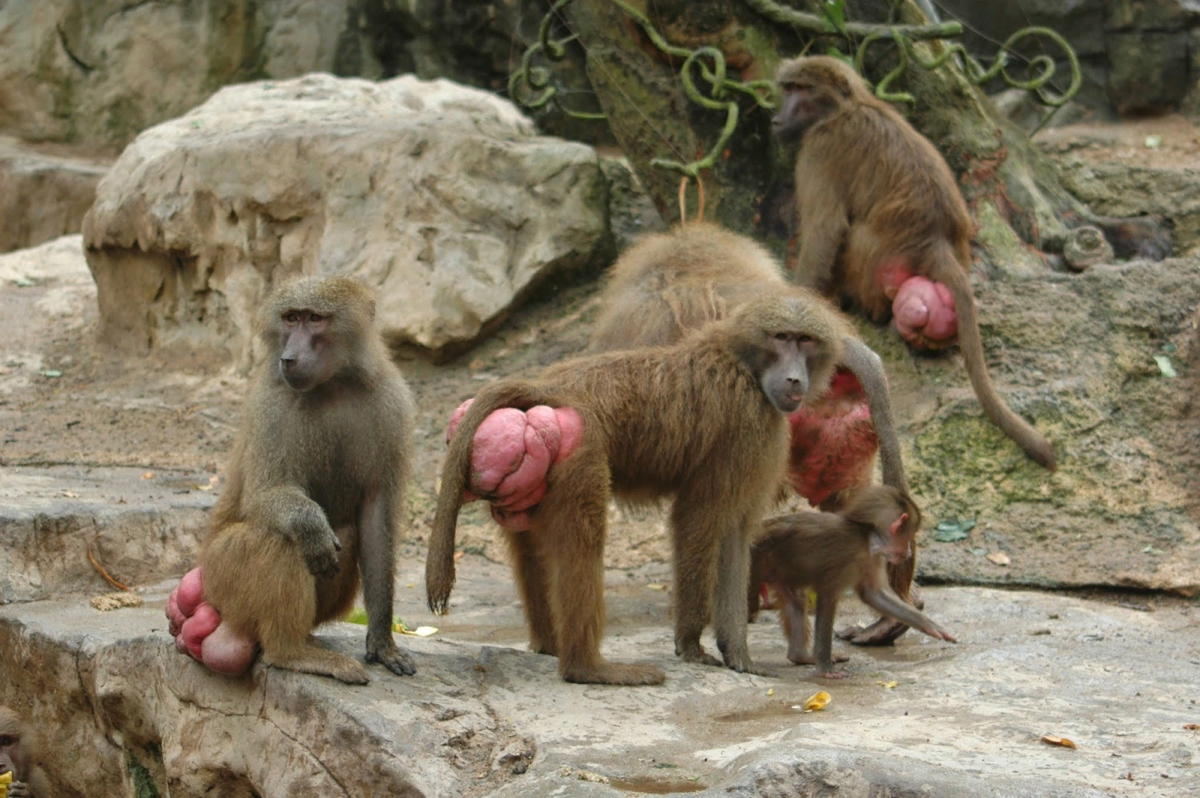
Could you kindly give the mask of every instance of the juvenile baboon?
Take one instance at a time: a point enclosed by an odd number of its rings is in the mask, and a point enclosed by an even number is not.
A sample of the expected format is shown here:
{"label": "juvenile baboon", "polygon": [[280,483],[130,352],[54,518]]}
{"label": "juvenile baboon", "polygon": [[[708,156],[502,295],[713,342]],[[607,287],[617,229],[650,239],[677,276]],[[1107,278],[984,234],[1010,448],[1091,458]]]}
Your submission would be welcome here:
{"label": "juvenile baboon", "polygon": [[[348,277],[301,278],[284,283],[265,302],[259,328],[270,353],[250,394],[221,495],[212,515],[212,530],[201,551],[203,596],[220,615],[220,626],[209,640],[248,639],[261,645],[263,662],[282,668],[330,676],[348,683],[367,683],[368,675],[360,662],[320,646],[309,634],[315,626],[346,614],[356,597],[361,579],[367,616],[366,661],[380,663],[399,675],[416,672],[411,656],[397,647],[392,637],[394,547],[409,470],[414,402],[374,325],[374,299],[365,285]],[[210,653],[217,664],[228,658],[222,649]]]}
{"label": "juvenile baboon", "polygon": [[36,737],[15,711],[5,706],[0,706],[0,776],[11,773],[12,782],[8,787],[8,798],[51,798],[51,790],[48,778],[40,765],[38,744]]}
{"label": "juvenile baboon", "polygon": [[[775,259],[758,242],[711,223],[689,222],[664,233],[645,236],[624,252],[609,272],[591,342],[592,351],[613,351],[673,343],[757,296],[792,291]],[[806,401],[791,417],[790,480],[794,488],[813,504],[827,510],[839,507],[842,493],[871,483],[876,447],[881,453],[884,483],[908,492],[891,410],[887,383],[880,358],[859,339],[842,314],[819,295],[808,292],[799,295],[841,342],[841,355],[830,391]],[[898,638],[907,628],[887,618],[867,629],[847,633],[856,644],[882,644]],[[892,588],[906,600],[911,600],[915,557],[888,567]]]}
{"label": "juvenile baboon", "polygon": [[598,652],[604,624],[603,551],[610,494],[634,502],[670,497],[676,593],[675,652],[689,662],[721,664],[701,647],[700,637],[715,602],[714,627],[725,665],[743,673],[754,668],[746,645],[746,585],[749,541],[785,474],[787,443],[786,414],[823,391],[842,356],[841,330],[797,288],[756,299],[676,345],[587,356],[556,364],[531,381],[504,380],[481,391],[458,425],[447,454],[426,567],[427,596],[432,610],[444,613],[455,578],[454,547],[456,520],[468,479],[473,438],[481,422],[498,408],[571,407],[582,416],[583,437],[571,454],[548,471],[545,495],[530,512],[530,530],[508,533],[534,651],[557,655],[560,675],[567,681],[618,684],[657,684],[665,675],[655,666],[609,663]]}
{"label": "juvenile baboon", "polygon": [[[889,486],[869,486],[856,493],[840,513],[805,512],[774,517],[764,522],[762,536],[754,542],[751,554],[751,577],[748,597],[750,614],[758,611],[760,596],[757,585],[768,584],[781,599],[781,621],[788,644],[788,659],[795,664],[817,664],[819,677],[840,678],[845,674],[834,670],[831,649],[835,610],[842,592],[852,585],[861,599],[874,609],[938,639],[956,642],[954,637],[914,607],[901,600],[888,586],[884,571],[885,561],[895,563],[910,559],[913,540],[920,523],[920,511],[905,494]],[[813,588],[817,596],[815,645],[810,653],[807,611],[807,588]]]}
{"label": "juvenile baboon", "polygon": [[[800,139],[795,176],[801,248],[796,266],[797,281],[827,293],[846,294],[876,321],[887,321],[894,300],[907,280],[923,277],[949,290],[957,318],[958,339],[972,386],[989,417],[1033,459],[1051,471],[1057,465],[1052,447],[1035,429],[1017,415],[999,398],[986,367],[970,281],[972,220],[950,169],[936,148],[889,105],[875,97],[858,74],[845,62],[825,55],[784,60],[775,75],[784,99],[772,125],[781,141]],[[937,291],[924,292],[933,308],[939,303]]]}

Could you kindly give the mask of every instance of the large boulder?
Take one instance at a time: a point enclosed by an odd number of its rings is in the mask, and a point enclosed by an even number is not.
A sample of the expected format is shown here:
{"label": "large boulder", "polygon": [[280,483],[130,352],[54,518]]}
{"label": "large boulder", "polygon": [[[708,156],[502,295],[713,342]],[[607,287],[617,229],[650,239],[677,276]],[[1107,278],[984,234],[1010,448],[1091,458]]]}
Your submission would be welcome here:
{"label": "large boulder", "polygon": [[264,82],[228,87],[187,115],[144,132],[125,151],[99,186],[96,202],[84,222],[84,244],[98,288],[102,336],[116,345],[135,348],[184,347],[225,349],[242,367],[250,362],[254,313],[272,284],[289,273],[354,273],[379,289],[377,315],[393,344],[412,343],[437,355],[459,348],[496,325],[513,305],[549,276],[589,265],[609,254],[605,180],[593,148],[537,135],[531,122],[506,100],[443,80],[426,82],[407,75],[383,83],[312,75],[281,83]]}
{"label": "large boulder", "polygon": [[28,139],[122,145],[147,126],[183,114],[227,83],[261,77],[288,78],[314,71],[378,75],[376,65],[359,31],[357,3],[350,0],[184,0],[133,3],[123,0],[8,0],[0,8],[0,132]]}

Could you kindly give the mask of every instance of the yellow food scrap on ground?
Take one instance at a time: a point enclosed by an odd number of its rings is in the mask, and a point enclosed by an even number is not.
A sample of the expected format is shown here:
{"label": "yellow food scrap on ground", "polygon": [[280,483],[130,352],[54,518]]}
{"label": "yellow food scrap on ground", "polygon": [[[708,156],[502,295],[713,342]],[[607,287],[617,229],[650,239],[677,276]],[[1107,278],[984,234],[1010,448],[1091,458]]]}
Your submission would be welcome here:
{"label": "yellow food scrap on ground", "polygon": [[144,603],[143,596],[134,593],[116,592],[90,598],[89,603],[92,608],[102,612],[106,612],[120,608],[141,607]]}
{"label": "yellow food scrap on ground", "polygon": [[801,707],[805,712],[820,711],[824,709],[831,701],[831,695],[825,691],[819,691],[807,699]]}
{"label": "yellow food scrap on ground", "polygon": [[1044,735],[1039,739],[1048,744],[1055,745],[1072,749],[1078,749],[1075,743],[1069,739],[1050,735]]}
{"label": "yellow food scrap on ground", "polygon": [[412,630],[407,629],[401,624],[397,624],[399,628],[396,630],[404,634],[423,637],[430,636],[437,633],[437,627],[427,626],[420,626]]}
{"label": "yellow food scrap on ground", "polygon": [[1011,561],[1008,555],[1002,552],[994,552],[986,555],[986,559],[987,559],[997,565],[1001,566],[1005,566],[1009,565]]}
{"label": "yellow food scrap on ground", "polygon": [[894,689],[898,685],[898,681],[891,681],[887,682],[881,681],[876,681],[876,684],[880,685],[888,689]]}
{"label": "yellow food scrap on ground", "polygon": [[666,589],[666,585],[659,583],[651,583],[646,586],[648,589],[661,591]]}
{"label": "yellow food scrap on ground", "polygon": [[774,688],[769,688],[767,691],[766,695],[769,697],[774,695]]}

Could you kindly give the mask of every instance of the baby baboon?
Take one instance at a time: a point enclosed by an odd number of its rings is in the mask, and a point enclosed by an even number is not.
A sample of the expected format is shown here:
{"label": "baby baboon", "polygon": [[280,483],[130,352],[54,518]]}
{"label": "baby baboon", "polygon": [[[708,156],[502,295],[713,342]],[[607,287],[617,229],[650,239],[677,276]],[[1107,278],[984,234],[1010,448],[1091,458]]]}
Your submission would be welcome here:
{"label": "baby baboon", "polygon": [[225,651],[231,640],[259,642],[264,662],[281,668],[332,676],[346,683],[365,684],[369,676],[358,661],[318,645],[309,633],[315,626],[346,614],[355,600],[361,579],[368,618],[366,661],[380,663],[399,675],[416,672],[411,656],[397,647],[392,637],[394,547],[409,470],[414,402],[374,325],[374,298],[363,284],[347,277],[297,279],[284,283],[269,298],[261,314],[261,335],[270,353],[251,392],[222,493],[212,515],[212,529],[200,555],[204,597],[220,615],[220,626],[201,645],[202,661],[223,664],[238,657]]}
{"label": "baby baboon", "polygon": [[[609,351],[672,343],[755,297],[791,290],[774,258],[757,242],[711,223],[689,222],[664,233],[645,236],[624,252],[610,270],[592,340],[592,351]],[[820,315],[842,343],[842,353],[829,392],[808,400],[791,415],[790,481],[797,492],[821,509],[837,509],[843,493],[871,483],[876,448],[880,449],[884,483],[908,492],[891,410],[887,382],[880,359],[856,335],[841,313],[823,298],[812,292],[803,295],[811,313]],[[907,628],[888,617],[866,629],[846,633],[855,644],[884,644],[898,638]],[[916,557],[888,567],[892,588],[909,602]]]}
{"label": "baby baboon", "polygon": [[[795,176],[801,248],[795,272],[799,282],[825,292],[846,294],[876,321],[886,321],[909,279],[931,319],[944,316],[942,293],[948,290],[957,319],[958,339],[972,386],[989,417],[1034,460],[1051,471],[1057,466],[1052,446],[1030,425],[1014,413],[998,395],[987,371],[970,282],[972,220],[950,168],[935,147],[888,104],[876,98],[849,64],[832,57],[816,56],[787,60],[779,66],[776,78],[784,97],[772,125],[782,140],[800,139]],[[920,329],[912,328],[908,337],[920,339]]]}
{"label": "baby baboon", "polygon": [[12,781],[8,788],[8,798],[52,798],[49,781],[40,765],[37,740],[15,711],[5,706],[0,706],[0,777],[10,773]]}
{"label": "baby baboon", "polygon": [[466,489],[474,435],[481,422],[498,408],[571,407],[582,417],[582,439],[574,451],[548,471],[545,495],[530,512],[528,532],[508,532],[534,651],[559,656],[559,674],[568,681],[617,684],[659,684],[665,673],[655,666],[606,662],[598,651],[604,623],[603,556],[609,495],[637,502],[673,496],[670,525],[674,544],[676,653],[691,663],[721,664],[699,644],[715,598],[714,628],[725,664],[741,673],[754,668],[746,644],[746,584],[749,543],[786,470],[787,427],[784,415],[825,389],[842,354],[841,331],[824,312],[815,311],[808,295],[796,288],[756,299],[676,345],[588,356],[553,365],[534,381],[502,380],[482,390],[457,426],[446,458],[426,568],[429,607],[444,613],[455,578],[454,543],[457,515]]}
{"label": "baby baboon", "polygon": [[[844,590],[852,585],[861,599],[872,608],[938,639],[956,642],[954,637],[914,607],[902,601],[888,586],[884,571],[885,561],[896,563],[910,558],[913,540],[920,523],[920,511],[906,495],[890,486],[870,486],[856,493],[840,513],[808,512],[780,516],[764,521],[762,536],[754,542],[751,557],[751,578],[748,598],[751,615],[759,610],[759,584],[768,584],[781,599],[781,621],[788,644],[788,659],[795,664],[817,664],[819,677],[840,678],[845,674],[834,670],[831,650],[835,609]],[[807,612],[807,591],[811,586],[817,594],[815,644],[810,654]]]}

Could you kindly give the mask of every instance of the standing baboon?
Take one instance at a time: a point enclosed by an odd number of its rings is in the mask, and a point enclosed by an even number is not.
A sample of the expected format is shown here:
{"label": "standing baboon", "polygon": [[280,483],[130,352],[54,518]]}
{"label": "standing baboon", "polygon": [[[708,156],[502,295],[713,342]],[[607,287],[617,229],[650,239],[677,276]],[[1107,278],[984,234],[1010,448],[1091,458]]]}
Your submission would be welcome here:
{"label": "standing baboon", "polygon": [[52,793],[48,779],[40,764],[36,735],[30,729],[29,724],[22,723],[21,718],[14,710],[0,705],[0,777],[11,773],[11,782],[8,787],[8,798],[51,798]]}
{"label": "standing baboon", "polygon": [[[711,223],[689,222],[664,233],[645,236],[624,252],[610,270],[592,340],[593,351],[610,351],[673,343],[754,298],[796,289],[790,288],[774,258],[757,242]],[[871,483],[876,447],[880,449],[884,483],[908,492],[893,420],[887,383],[880,358],[859,339],[841,313],[814,292],[800,295],[840,340],[842,354],[829,392],[811,399],[789,417],[792,429],[789,472],[792,486],[815,506],[835,510],[845,492]],[[889,618],[867,628],[846,633],[853,643],[876,644],[892,641],[907,629]],[[892,588],[906,600],[911,600],[915,557],[888,567]]]}
{"label": "standing baboon", "polygon": [[[876,610],[937,639],[955,642],[955,638],[920,611],[900,599],[888,586],[884,571],[884,561],[894,563],[908,560],[921,517],[918,508],[904,493],[888,486],[869,486],[854,494],[839,513],[805,512],[775,517],[764,521],[762,536],[754,542],[751,555],[751,578],[748,598],[751,615],[759,608],[758,584],[770,585],[782,602],[780,618],[788,645],[788,659],[795,664],[817,664],[819,677],[840,678],[845,675],[833,669],[832,642],[834,618],[839,598],[848,587],[853,587],[864,602]],[[815,642],[810,652],[807,612],[807,588],[813,588],[817,594]]]}
{"label": "standing baboon", "polygon": [[281,668],[331,676],[347,683],[366,683],[369,677],[360,662],[318,645],[310,634],[315,626],[343,615],[352,607],[361,579],[368,620],[365,660],[380,663],[399,675],[416,672],[411,656],[397,647],[392,637],[394,549],[411,456],[412,396],[374,326],[374,298],[357,279],[334,277],[297,279],[282,284],[268,300],[261,314],[261,335],[270,353],[252,390],[227,472],[224,491],[212,513],[212,531],[202,547],[201,564],[203,596],[219,614],[220,627],[199,645],[200,659],[224,672],[236,672],[243,647],[232,649],[231,641],[258,641],[264,662]]}
{"label": "standing baboon", "polygon": [[498,408],[571,407],[582,417],[583,437],[573,452],[548,471],[545,495],[531,511],[529,531],[508,532],[534,651],[558,655],[560,676],[569,681],[618,684],[656,684],[665,673],[655,666],[610,664],[598,652],[604,624],[603,552],[609,495],[636,502],[674,497],[669,523],[673,535],[676,596],[676,653],[691,663],[721,664],[699,644],[715,596],[714,628],[725,665],[742,672],[753,669],[746,642],[746,585],[749,543],[786,470],[787,427],[784,415],[823,392],[842,353],[842,331],[797,288],[754,300],[675,346],[595,355],[561,362],[531,381],[504,380],[482,390],[458,425],[447,453],[426,568],[429,607],[444,612],[455,578],[453,553],[457,514],[467,485],[474,434],[483,420]]}
{"label": "standing baboon", "polygon": [[958,339],[972,386],[989,417],[1037,462],[1052,471],[1056,464],[1053,448],[1034,428],[1014,413],[998,395],[987,371],[970,282],[972,220],[950,169],[936,148],[888,104],[876,98],[852,67],[838,59],[821,55],[784,61],[775,76],[784,98],[772,125],[781,140],[800,139],[795,178],[801,247],[795,271],[799,282],[826,292],[846,294],[876,321],[886,321],[893,311],[893,300],[907,291],[920,295],[921,313],[911,322],[899,319],[911,338],[921,338],[922,315],[940,324],[948,318],[943,295],[948,292],[957,318]]}

